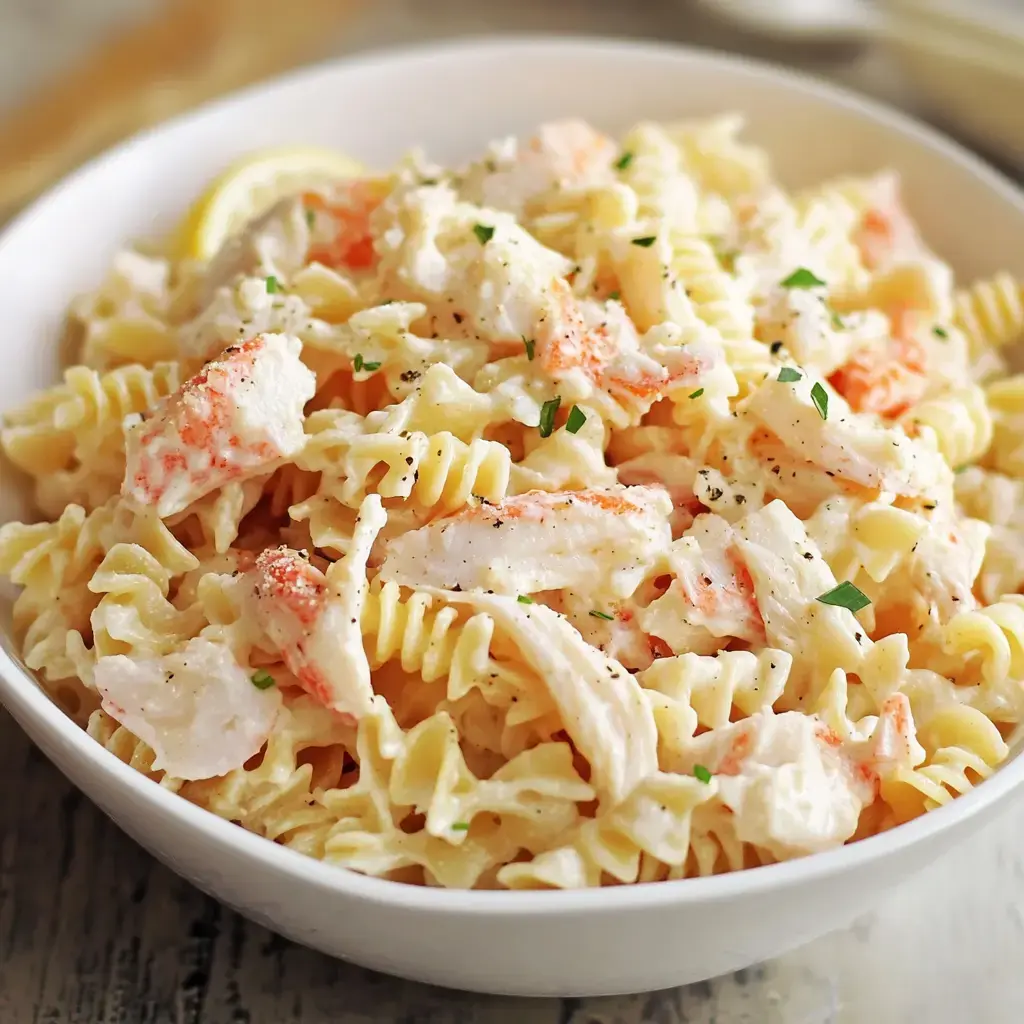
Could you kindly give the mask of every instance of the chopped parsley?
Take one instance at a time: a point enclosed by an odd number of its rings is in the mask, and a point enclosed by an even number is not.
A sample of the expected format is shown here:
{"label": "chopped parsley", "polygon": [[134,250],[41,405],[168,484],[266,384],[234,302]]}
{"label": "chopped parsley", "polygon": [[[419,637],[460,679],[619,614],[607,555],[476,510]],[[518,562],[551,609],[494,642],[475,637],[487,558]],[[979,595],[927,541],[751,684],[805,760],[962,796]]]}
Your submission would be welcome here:
{"label": "chopped parsley", "polygon": [[468,831],[470,828],[470,823],[466,822],[456,822],[451,825],[451,830],[456,831]]}
{"label": "chopped parsley", "polygon": [[857,587],[851,581],[844,581],[831,590],[817,597],[817,601],[826,605],[845,608],[852,612],[856,612],[871,604],[870,599]]}
{"label": "chopped parsley", "polygon": [[712,778],[712,772],[706,767],[697,763],[693,769],[693,773],[696,779],[703,783],[708,784]]}
{"label": "chopped parsley", "polygon": [[780,282],[780,286],[784,288],[789,288],[808,289],[816,287],[824,287],[826,283],[817,277],[813,272],[806,268],[801,267]]}
{"label": "chopped parsley", "polygon": [[534,603],[534,599],[527,595],[519,595],[516,600],[520,603],[529,605]]}
{"label": "chopped parsley", "polygon": [[618,170],[624,170],[628,168],[634,157],[633,151],[625,151],[616,162],[615,160],[614,167]]}
{"label": "chopped parsley", "polygon": [[619,301],[620,297],[620,291],[616,290],[609,294],[608,299],[611,301]]}
{"label": "chopped parsley", "polygon": [[482,245],[490,241],[495,233],[495,227],[481,224],[476,224],[473,228],[474,233]]}
{"label": "chopped parsley", "polygon": [[566,430],[571,434],[575,434],[582,428],[586,421],[586,415],[582,412],[577,405],[573,405],[569,413],[566,424]]}
{"label": "chopped parsley", "polygon": [[811,393],[811,400],[822,419],[827,421],[828,411],[828,404],[829,398],[828,394],[821,384],[817,382],[812,386]]}
{"label": "chopped parsley", "polygon": [[798,371],[790,367],[782,367],[779,372],[777,380],[783,383],[792,383],[802,379],[802,374]]}
{"label": "chopped parsley", "polygon": [[365,371],[373,372],[379,369],[381,365],[381,361],[365,361],[361,353],[357,353],[354,359],[353,367],[356,372]]}
{"label": "chopped parsley", "polygon": [[316,220],[316,214],[314,210],[307,208],[305,211],[305,217],[306,223],[309,228],[313,228]]}
{"label": "chopped parsley", "polygon": [[535,354],[535,340],[531,339],[529,340],[524,337],[523,341],[525,348],[528,361],[533,361]]}
{"label": "chopped parsley", "polygon": [[656,240],[656,236],[646,236],[632,239],[632,244],[643,248],[647,248],[653,245]]}
{"label": "chopped parsley", "polygon": [[689,394],[689,399],[696,399],[700,397],[705,393],[705,389],[702,387]]}
{"label": "chopped parsley", "polygon": [[934,326],[933,329],[933,334],[943,340],[947,340],[949,336],[947,331],[940,326]]}
{"label": "chopped parsley", "polygon": [[542,438],[546,438],[552,433],[554,426],[554,419],[561,402],[560,396],[557,396],[545,402],[541,408],[539,422],[539,433]]}
{"label": "chopped parsley", "polygon": [[590,610],[589,615],[593,617],[608,621],[614,621],[614,616],[598,610]]}
{"label": "chopped parsley", "polygon": [[846,328],[846,325],[841,315],[833,310],[831,313],[831,322],[833,329],[842,330]]}
{"label": "chopped parsley", "polygon": [[251,682],[258,690],[265,690],[276,684],[274,678],[266,669],[260,669],[251,676]]}
{"label": "chopped parsley", "polygon": [[272,275],[267,277],[265,281],[266,291],[269,294],[274,294],[279,292],[279,283],[277,277]]}

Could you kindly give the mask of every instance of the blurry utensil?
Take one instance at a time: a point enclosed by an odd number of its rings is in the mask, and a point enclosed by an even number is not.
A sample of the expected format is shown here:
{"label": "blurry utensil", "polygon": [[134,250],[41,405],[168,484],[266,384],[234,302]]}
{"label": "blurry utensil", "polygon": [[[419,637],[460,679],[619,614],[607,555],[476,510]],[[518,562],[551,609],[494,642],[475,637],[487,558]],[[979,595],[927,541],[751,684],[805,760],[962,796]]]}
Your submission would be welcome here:
{"label": "blurry utensil", "polygon": [[796,41],[826,42],[841,41],[866,37],[871,33],[873,12],[865,0],[700,0],[702,6],[750,31],[775,38]]}
{"label": "blurry utensil", "polygon": [[941,120],[996,155],[1024,169],[1024,119],[1019,111],[1024,91],[1024,0],[839,0],[699,0],[704,7],[746,29],[777,38],[813,42],[878,39],[895,58],[908,81]]}
{"label": "blurry utensil", "polygon": [[361,6],[357,0],[169,0],[159,14],[117,35],[39,93],[0,124],[0,221],[88,157],[130,134],[223,93],[327,53],[336,41],[338,28]]}

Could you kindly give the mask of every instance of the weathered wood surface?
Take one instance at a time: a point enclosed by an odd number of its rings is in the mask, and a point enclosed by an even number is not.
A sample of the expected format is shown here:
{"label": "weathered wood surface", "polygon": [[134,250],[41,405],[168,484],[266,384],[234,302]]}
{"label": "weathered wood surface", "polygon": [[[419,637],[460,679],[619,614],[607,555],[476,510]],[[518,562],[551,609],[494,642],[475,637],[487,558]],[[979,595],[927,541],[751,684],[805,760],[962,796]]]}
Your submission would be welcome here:
{"label": "weathered wood surface", "polygon": [[120,832],[44,759],[4,712],[0,711],[0,1024],[554,1024],[933,1024],[1021,1024],[1024,1014],[1024,860],[1024,802],[1018,800],[1008,813],[905,887],[882,908],[847,931],[823,939],[783,959],[718,981],[648,995],[616,999],[531,1001],[454,993],[377,975],[296,946],[235,915],[169,872]]}

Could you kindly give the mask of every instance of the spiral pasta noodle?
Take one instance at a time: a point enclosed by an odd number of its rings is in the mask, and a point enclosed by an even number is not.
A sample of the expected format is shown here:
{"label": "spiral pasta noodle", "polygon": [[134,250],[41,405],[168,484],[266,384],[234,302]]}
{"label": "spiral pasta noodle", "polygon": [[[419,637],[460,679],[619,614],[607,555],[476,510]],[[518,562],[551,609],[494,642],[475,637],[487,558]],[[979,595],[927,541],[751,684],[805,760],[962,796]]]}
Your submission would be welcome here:
{"label": "spiral pasta noodle", "polygon": [[994,725],[977,709],[964,705],[953,705],[937,712],[924,723],[918,734],[928,751],[925,763],[916,769],[898,769],[894,776],[881,784],[882,799],[889,805],[898,821],[905,821],[935,807],[949,803],[954,797],[965,794],[979,782],[990,776],[995,767],[1008,756],[1008,748]]}
{"label": "spiral pasta noodle", "polygon": [[984,456],[994,437],[994,427],[984,391],[976,384],[917,403],[901,420],[910,433],[926,429],[934,433],[939,450],[951,465],[958,467],[977,460]]}
{"label": "spiral pasta noodle", "polygon": [[976,282],[969,287],[958,291],[955,298],[955,323],[967,337],[972,358],[980,358],[988,348],[1003,348],[1020,339],[1024,333],[1024,289],[1014,276],[1007,272],[1002,272],[991,278]]}

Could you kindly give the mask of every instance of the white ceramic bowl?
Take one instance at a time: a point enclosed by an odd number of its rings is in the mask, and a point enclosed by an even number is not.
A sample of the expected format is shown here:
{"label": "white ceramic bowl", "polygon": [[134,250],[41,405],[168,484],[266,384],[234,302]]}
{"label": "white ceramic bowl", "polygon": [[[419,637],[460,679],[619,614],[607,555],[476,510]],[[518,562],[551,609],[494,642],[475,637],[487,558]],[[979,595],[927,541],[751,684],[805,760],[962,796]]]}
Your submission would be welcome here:
{"label": "white ceramic bowl", "polygon": [[[833,174],[891,165],[903,171],[909,203],[929,238],[969,276],[1006,266],[1024,275],[1024,197],[968,153],[902,116],[830,87],[774,69],[720,56],[652,45],[564,39],[468,42],[366,57],[313,69],[248,91],[137,138],[80,171],[28,210],[0,239],[0,284],[4,297],[0,407],[9,407],[56,376],[58,333],[66,303],[78,291],[94,286],[121,241],[168,227],[215,172],[244,151],[281,143],[308,142],[338,146],[372,164],[386,165],[419,141],[440,159],[459,160],[496,135],[528,129],[544,118],[577,113],[615,131],[640,118],[670,118],[736,109],[748,113],[752,137],[773,150],[783,179],[796,186]],[[1017,757],[969,795],[902,828],[828,854],[724,877],[576,892],[462,892],[404,886],[361,876],[311,860],[245,832],[167,792],[116,760],[61,715],[10,652],[9,628],[0,657],[0,698],[48,757],[120,826],[170,867],[249,917],[296,940],[369,967],[443,985],[518,994],[602,994],[655,989],[714,976],[774,956],[849,921],[990,816],[1024,777],[1024,759]],[[22,513],[9,474],[0,494],[0,520]]]}

